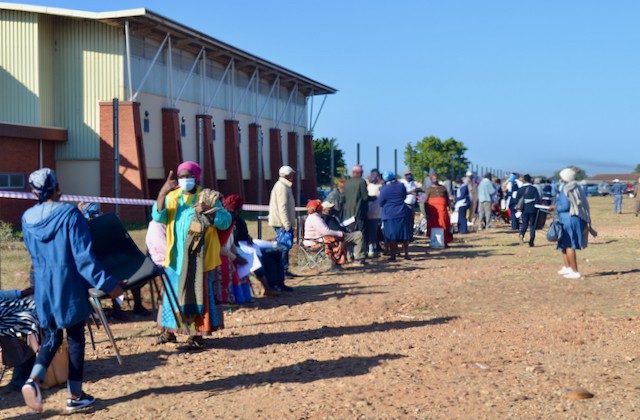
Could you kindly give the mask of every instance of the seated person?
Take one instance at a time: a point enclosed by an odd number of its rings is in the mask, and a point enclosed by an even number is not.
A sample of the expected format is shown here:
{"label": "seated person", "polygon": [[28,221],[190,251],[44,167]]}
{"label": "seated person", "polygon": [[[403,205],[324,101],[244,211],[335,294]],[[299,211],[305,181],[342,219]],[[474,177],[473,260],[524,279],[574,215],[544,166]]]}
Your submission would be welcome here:
{"label": "seated person", "polygon": [[7,360],[9,352],[24,346],[17,346],[12,343],[13,340],[20,340],[16,332],[29,337],[27,343],[34,351],[30,356],[26,354],[13,354],[13,358],[22,358],[23,362],[13,367],[13,372],[11,380],[7,386],[1,388],[1,393],[20,392],[32,369],[35,362],[35,348],[38,344],[37,320],[35,310],[35,304],[31,296],[33,292],[33,286],[23,290],[0,290],[0,347],[3,347],[3,360]]}
{"label": "seated person", "polygon": [[361,231],[347,232],[345,227],[340,222],[333,209],[332,203],[326,201],[321,204],[323,219],[328,226],[333,229],[334,227],[344,232],[344,240],[345,244],[349,244],[354,246],[354,251],[355,263],[358,265],[365,265],[365,238]]}

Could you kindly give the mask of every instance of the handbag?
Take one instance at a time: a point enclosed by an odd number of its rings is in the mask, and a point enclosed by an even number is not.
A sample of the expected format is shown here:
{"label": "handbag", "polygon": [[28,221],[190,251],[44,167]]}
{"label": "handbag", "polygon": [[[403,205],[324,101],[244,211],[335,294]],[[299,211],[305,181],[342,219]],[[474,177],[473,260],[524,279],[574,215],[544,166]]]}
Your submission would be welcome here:
{"label": "handbag", "polygon": [[293,247],[293,230],[289,231],[281,230],[277,235],[276,240],[277,244],[289,250]]}
{"label": "handbag", "polygon": [[554,219],[548,229],[547,234],[547,240],[553,242],[558,242],[561,240],[563,232],[563,228],[561,223],[556,219]]}

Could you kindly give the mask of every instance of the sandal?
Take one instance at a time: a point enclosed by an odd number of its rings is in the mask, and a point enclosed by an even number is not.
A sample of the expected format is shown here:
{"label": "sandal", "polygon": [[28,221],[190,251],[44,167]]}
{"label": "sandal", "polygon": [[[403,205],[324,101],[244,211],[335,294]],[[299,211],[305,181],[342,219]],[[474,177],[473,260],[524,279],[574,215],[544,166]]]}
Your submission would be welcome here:
{"label": "sandal", "polygon": [[192,350],[199,350],[204,348],[205,346],[204,339],[200,336],[194,336],[188,338],[187,343],[188,347]]}
{"label": "sandal", "polygon": [[174,333],[168,332],[163,332],[158,336],[157,340],[157,344],[176,343],[177,339]]}

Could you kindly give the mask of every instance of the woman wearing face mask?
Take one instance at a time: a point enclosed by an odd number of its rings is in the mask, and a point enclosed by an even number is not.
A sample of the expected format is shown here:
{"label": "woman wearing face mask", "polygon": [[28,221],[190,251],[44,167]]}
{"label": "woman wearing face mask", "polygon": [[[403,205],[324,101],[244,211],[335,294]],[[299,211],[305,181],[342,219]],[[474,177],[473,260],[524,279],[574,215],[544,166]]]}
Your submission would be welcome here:
{"label": "woman wearing face mask", "polygon": [[[212,206],[202,202],[200,181],[201,169],[197,163],[187,161],[177,167],[178,181],[175,181],[172,170],[159,193],[157,200],[153,207],[152,216],[155,221],[167,225],[166,233],[167,245],[165,269],[174,291],[178,294],[180,307],[185,315],[185,325],[177,325],[172,309],[177,308],[177,302],[169,302],[169,295],[165,293],[159,320],[162,332],[159,343],[176,342],[175,332],[186,333],[190,335],[188,343],[191,348],[201,348],[204,344],[202,336],[223,327],[222,312],[220,306],[216,307],[216,301],[220,301],[220,283],[215,269],[220,263],[220,243],[217,230],[227,230],[231,225],[231,215],[222,206],[219,193],[205,189],[214,196]],[[202,219],[199,215],[206,215],[210,224],[205,230],[201,265],[192,266],[188,249],[192,244],[193,233],[189,230],[192,223]],[[194,291],[185,302],[183,290]],[[196,295],[200,298],[190,298]]]}

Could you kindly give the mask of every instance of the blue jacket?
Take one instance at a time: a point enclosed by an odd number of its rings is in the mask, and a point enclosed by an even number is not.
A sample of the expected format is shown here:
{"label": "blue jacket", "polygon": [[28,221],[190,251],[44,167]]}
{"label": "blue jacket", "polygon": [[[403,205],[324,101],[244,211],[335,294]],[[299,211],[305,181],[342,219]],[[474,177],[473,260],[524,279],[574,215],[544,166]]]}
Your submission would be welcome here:
{"label": "blue jacket", "polygon": [[378,203],[381,208],[381,220],[387,220],[405,217],[407,214],[408,209],[404,201],[407,195],[405,185],[397,181],[393,181],[382,186],[380,190],[380,194],[378,198]]}
{"label": "blue jacket", "polygon": [[615,184],[611,186],[610,187],[609,189],[613,195],[623,195],[625,192],[627,188],[626,185],[622,184]]}
{"label": "blue jacket", "polygon": [[94,287],[108,293],[118,285],[118,280],[106,274],[103,268],[91,251],[91,239],[87,223],[78,209],[70,205],[55,202],[38,204],[26,211],[22,218],[22,225],[24,241],[31,256],[34,272],[34,299],[36,303],[37,314],[43,329],[57,329],[66,328],[85,320],[91,311],[88,295],[88,289]]}

